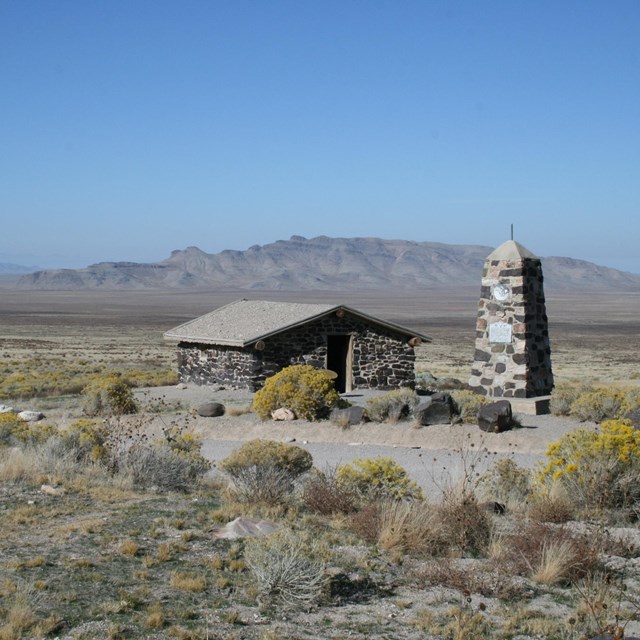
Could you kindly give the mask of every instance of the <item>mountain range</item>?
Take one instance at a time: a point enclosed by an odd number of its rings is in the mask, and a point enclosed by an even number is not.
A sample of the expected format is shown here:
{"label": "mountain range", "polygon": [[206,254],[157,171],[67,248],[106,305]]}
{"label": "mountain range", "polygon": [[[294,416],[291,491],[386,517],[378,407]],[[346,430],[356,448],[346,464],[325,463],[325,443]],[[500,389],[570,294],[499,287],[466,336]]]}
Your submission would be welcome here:
{"label": "mountain range", "polygon": [[[21,289],[75,290],[90,289],[121,290],[151,289],[218,288],[260,290],[350,290],[400,288],[404,289],[470,286],[479,285],[484,260],[493,247],[370,238],[333,238],[322,236],[310,239],[294,235],[289,239],[263,245],[254,245],[245,250],[227,250],[211,254],[194,247],[173,251],[167,259],[155,263],[103,262],[80,269],[59,269],[38,271],[21,276],[15,285]],[[640,290],[640,276],[568,257],[544,257],[542,262],[546,288],[554,290]]]}

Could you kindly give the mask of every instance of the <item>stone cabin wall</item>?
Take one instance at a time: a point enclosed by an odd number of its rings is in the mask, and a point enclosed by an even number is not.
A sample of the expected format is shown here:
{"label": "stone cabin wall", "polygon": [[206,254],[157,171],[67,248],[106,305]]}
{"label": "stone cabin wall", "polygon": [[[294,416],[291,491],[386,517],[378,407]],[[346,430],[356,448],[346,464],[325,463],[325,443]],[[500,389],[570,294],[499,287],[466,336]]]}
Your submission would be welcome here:
{"label": "stone cabin wall", "polygon": [[394,332],[384,327],[369,323],[345,312],[343,318],[333,314],[267,338],[263,350],[258,352],[252,344],[245,348],[179,343],[178,366],[181,381],[199,384],[219,384],[256,390],[262,387],[265,379],[292,364],[307,364],[320,368],[326,368],[327,335],[352,335],[352,389],[364,388],[387,389],[415,386],[415,350],[407,342],[409,336]]}

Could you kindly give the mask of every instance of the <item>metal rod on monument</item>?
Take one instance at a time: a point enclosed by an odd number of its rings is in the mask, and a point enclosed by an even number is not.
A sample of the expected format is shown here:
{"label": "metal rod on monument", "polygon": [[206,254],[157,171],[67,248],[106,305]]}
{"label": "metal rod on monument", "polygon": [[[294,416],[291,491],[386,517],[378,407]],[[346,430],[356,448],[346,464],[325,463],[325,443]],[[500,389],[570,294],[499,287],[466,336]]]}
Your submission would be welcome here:
{"label": "metal rod on monument", "polygon": [[512,222],[510,226],[511,228],[511,240],[513,241],[514,236],[513,231],[513,224]]}

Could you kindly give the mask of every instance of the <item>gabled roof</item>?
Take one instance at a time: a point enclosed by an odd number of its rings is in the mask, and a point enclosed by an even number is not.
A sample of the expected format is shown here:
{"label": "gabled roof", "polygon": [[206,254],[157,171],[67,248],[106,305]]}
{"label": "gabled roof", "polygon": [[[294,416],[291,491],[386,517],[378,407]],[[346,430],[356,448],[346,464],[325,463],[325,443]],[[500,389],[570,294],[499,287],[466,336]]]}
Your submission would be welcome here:
{"label": "gabled roof", "polygon": [[379,319],[343,305],[290,303],[263,301],[254,301],[243,299],[229,304],[164,333],[164,339],[206,344],[214,344],[243,347],[295,327],[305,324],[342,309],[347,313],[369,322],[405,335],[418,337],[425,341],[430,342],[432,338],[396,324]]}

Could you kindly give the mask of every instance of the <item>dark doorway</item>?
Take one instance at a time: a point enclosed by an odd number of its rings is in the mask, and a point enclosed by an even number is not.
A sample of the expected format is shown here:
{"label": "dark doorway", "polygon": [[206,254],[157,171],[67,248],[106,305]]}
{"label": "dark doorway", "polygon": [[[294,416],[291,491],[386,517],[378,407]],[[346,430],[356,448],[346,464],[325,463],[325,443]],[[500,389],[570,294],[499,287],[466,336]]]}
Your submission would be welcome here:
{"label": "dark doorway", "polygon": [[351,391],[351,335],[329,335],[327,338],[327,369],[334,371],[337,375],[335,383],[336,388],[339,393],[343,393],[347,391]]}

